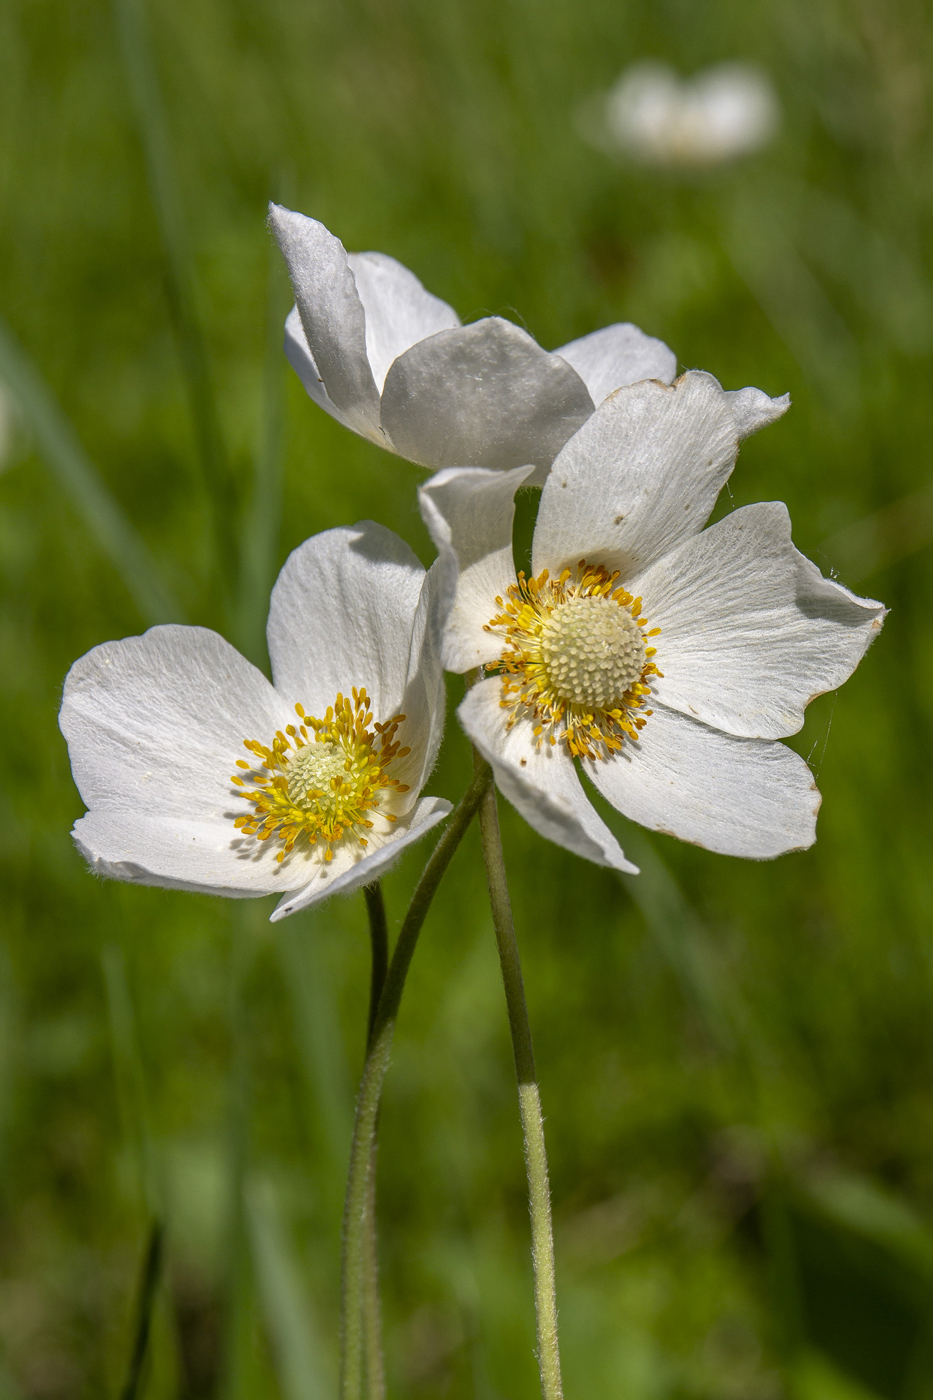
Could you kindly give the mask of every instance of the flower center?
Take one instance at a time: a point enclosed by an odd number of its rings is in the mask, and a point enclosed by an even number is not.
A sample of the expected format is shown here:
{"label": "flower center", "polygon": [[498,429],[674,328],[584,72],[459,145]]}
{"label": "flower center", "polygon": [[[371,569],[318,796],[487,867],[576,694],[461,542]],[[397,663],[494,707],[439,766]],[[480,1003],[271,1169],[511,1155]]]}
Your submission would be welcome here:
{"label": "flower center", "polygon": [[648,621],[640,615],[642,601],[618,585],[619,574],[581,560],[575,572],[567,568],[555,581],[546,570],[536,579],[519,574],[519,582],[508,588],[508,600],[495,599],[502,610],[484,629],[503,636],[507,643],[500,660],[489,667],[503,675],[503,707],[511,712],[506,727],[511,728],[521,714],[531,715],[537,740],[546,735],[550,743],[564,742],[572,755],[600,759],[620,750],[626,737],[635,741],[651,710],[639,714],[650,691],[647,678],[661,674],[654,662],[655,648],[647,644],[661,629],[645,630]]}
{"label": "flower center", "polygon": [[[240,789],[255,783],[255,788],[242,794],[256,807],[253,813],[237,817],[234,826],[261,841],[275,836],[282,846],[275,859],[281,863],[303,836],[310,847],[322,842],[324,862],[332,861],[335,847],[343,838],[353,838],[364,848],[369,844],[363,832],[375,824],[366,814],[377,811],[389,790],[402,794],[410,789],[386,773],[393,760],[407,755],[411,749],[400,747],[395,737],[404,715],[397,715],[384,723],[374,723],[367,691],[352,689],[352,699],[339,694],[322,721],[306,714],[301,704],[294,706],[299,723],[277,732],[269,748],[255,740],[244,740],[244,745],[260,762],[255,765],[239,759],[236,767],[247,771],[230,779]],[[392,813],[380,813],[388,823],[397,820]]]}
{"label": "flower center", "polygon": [[639,680],[646,660],[646,643],[641,629],[629,611],[604,595],[575,595],[558,604],[543,622],[540,635],[541,661],[554,694],[562,700],[579,705],[604,709],[613,708],[622,702],[629,688]]}

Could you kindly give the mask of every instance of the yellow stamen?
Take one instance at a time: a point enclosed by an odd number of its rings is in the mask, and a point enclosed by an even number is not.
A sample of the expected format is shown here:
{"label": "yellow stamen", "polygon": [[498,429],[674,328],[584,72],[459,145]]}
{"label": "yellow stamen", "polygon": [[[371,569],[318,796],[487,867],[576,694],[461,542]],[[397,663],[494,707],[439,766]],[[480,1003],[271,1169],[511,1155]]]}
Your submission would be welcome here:
{"label": "yellow stamen", "polygon": [[[254,813],[235,818],[234,827],[262,842],[274,835],[282,846],[275,859],[281,863],[303,837],[310,847],[322,843],[325,864],[333,859],[335,845],[348,836],[364,847],[368,844],[361,832],[374,826],[366,814],[377,810],[391,791],[400,794],[410,789],[386,772],[393,761],[408,754],[411,749],[400,747],[396,734],[406,715],[400,714],[374,726],[367,691],[352,689],[352,699],[339,694],[323,720],[308,715],[300,703],[294,707],[301,723],[299,730],[292,723],[277,732],[269,747],[256,740],[244,740],[244,747],[261,762],[253,767],[239,759],[236,766],[249,770],[246,779],[256,787],[242,794],[254,805]],[[230,781],[244,787],[244,780],[235,774]],[[389,822],[396,820],[394,814],[380,813]]]}
{"label": "yellow stamen", "polygon": [[509,710],[508,729],[523,715],[532,720],[535,742],[564,743],[570,755],[596,760],[620,751],[626,738],[636,742],[646,717],[636,714],[650,694],[649,677],[662,675],[653,659],[657,648],[646,646],[646,638],[660,635],[660,627],[646,632],[647,621],[641,614],[643,599],[634,597],[618,583],[619,574],[581,560],[575,571],[564,569],[558,579],[551,579],[547,570],[534,579],[519,573],[518,582],[508,588],[508,600],[495,599],[503,611],[492,618],[484,630],[502,636],[506,644],[500,659],[485,668],[502,675],[502,708]]}

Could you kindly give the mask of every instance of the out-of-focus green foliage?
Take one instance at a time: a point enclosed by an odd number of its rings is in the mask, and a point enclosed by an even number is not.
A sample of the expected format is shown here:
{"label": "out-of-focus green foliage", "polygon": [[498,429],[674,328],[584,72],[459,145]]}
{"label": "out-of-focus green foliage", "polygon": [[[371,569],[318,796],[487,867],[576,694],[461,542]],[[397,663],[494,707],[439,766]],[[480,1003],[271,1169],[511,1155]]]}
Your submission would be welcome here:
{"label": "out-of-focus green foliage", "polygon": [[[0,10],[0,312],[109,490],[183,612],[263,657],[258,624],[273,571],[306,535],[365,516],[385,521],[431,558],[413,494],[422,473],[346,432],[309,403],[275,347],[288,296],[262,224],[269,195],[323,219],[349,246],[393,253],[469,319],[493,311],[521,321],[549,348],[614,320],[632,319],[727,385],[792,391],[793,411],[744,447],[724,505],[786,499],[801,549],[893,608],[885,632],[843,694],[815,701],[799,741],[826,797],[817,847],[768,865],[743,864],[627,829],[620,835],[645,872],[624,882],[539,841],[509,810],[502,815],[551,1148],[566,1389],[570,1399],[921,1400],[933,1393],[933,860],[929,858],[933,629],[931,30],[922,0],[582,1],[536,0],[159,0],[144,11],[105,0],[9,0]],[[106,534],[71,489],[24,405],[0,489],[3,926],[0,963],[0,1397],[27,1400],[117,1396],[129,1363],[136,1296],[153,1210],[167,1216],[166,1268],[155,1311],[145,1397],[322,1400],[334,1394],[340,1198],[367,998],[365,914],[359,897],[271,928],[266,907],[96,883],[72,848],[67,830],[81,810],[55,720],[63,674],[88,647],[146,626]],[[505,1015],[475,838],[463,844],[431,915],[407,987],[382,1122],[379,1211],[391,1395],[531,1399],[537,1388],[522,1159]],[[627,63],[647,54],[689,70],[729,57],[758,60],[775,78],[785,118],[772,148],[722,170],[682,177],[618,164],[582,143],[576,114]],[[455,722],[429,790],[457,798],[470,768]],[[385,883],[395,928],[426,851],[414,849]],[[238,588],[216,565],[233,533],[244,542],[245,572]]]}

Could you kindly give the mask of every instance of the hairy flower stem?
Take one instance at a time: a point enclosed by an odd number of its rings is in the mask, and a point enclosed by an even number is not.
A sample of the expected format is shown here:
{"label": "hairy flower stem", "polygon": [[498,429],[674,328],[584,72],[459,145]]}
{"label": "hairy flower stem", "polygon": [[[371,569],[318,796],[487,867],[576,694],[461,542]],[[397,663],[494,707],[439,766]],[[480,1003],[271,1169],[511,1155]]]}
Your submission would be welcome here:
{"label": "hairy flower stem", "polygon": [[[367,1191],[366,1210],[366,1255],[363,1262],[363,1358],[366,1365],[366,1400],[385,1400],[385,1358],[382,1352],[382,1314],[380,1306],[380,1255],[378,1251],[378,1227],[375,1215],[375,1160],[378,1150],[378,1120],[373,1132],[373,1152],[370,1159],[370,1186]],[[370,928],[370,942],[373,959],[370,981],[370,1006],[366,1026],[366,1050],[370,1049],[375,1020],[388,970],[388,926],[381,883],[376,881],[363,889]]]}
{"label": "hairy flower stem", "polygon": [[559,1355],[554,1252],[548,1174],[542,1111],[537,1082],[532,1039],[503,856],[494,788],[488,789],[484,797],[478,814],[491,908],[505,992],[518,1084],[519,1101],[529,1193],[534,1277],[538,1363],[544,1400],[563,1400]]}
{"label": "hairy flower stem", "polygon": [[420,931],[441,879],[491,783],[491,771],[483,763],[453,814],[425,868],[404,919],[389,967],[373,1027],[357,1101],[344,1212],[341,1302],[340,1400],[360,1400],[362,1375],[363,1311],[366,1265],[367,1210],[381,1092],[388,1066],[397,1015],[406,978]]}
{"label": "hairy flower stem", "polygon": [[[363,1348],[367,1400],[385,1400],[386,1389],[379,1289],[378,1232],[376,1209],[376,1162],[378,1146],[378,1120],[374,1128],[366,1208],[366,1225],[362,1309]],[[379,1005],[388,970],[389,950],[387,917],[381,885],[378,880],[363,890],[368,914],[372,961],[366,1048],[368,1053]]]}

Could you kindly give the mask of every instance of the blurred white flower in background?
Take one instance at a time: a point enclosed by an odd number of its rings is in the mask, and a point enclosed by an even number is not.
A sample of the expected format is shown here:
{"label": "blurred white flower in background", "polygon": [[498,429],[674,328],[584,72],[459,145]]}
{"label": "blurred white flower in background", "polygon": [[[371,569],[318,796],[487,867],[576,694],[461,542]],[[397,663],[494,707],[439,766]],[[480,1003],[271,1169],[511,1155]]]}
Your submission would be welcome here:
{"label": "blurred white flower in background", "polygon": [[648,163],[673,166],[707,166],[719,164],[761,148],[773,137],[779,122],[779,104],[771,81],[763,71],[746,63],[728,62],[703,70],[689,79],[681,79],[669,65],[645,60],[626,69],[612,89],[583,118],[587,135],[605,149],[621,149]]}

